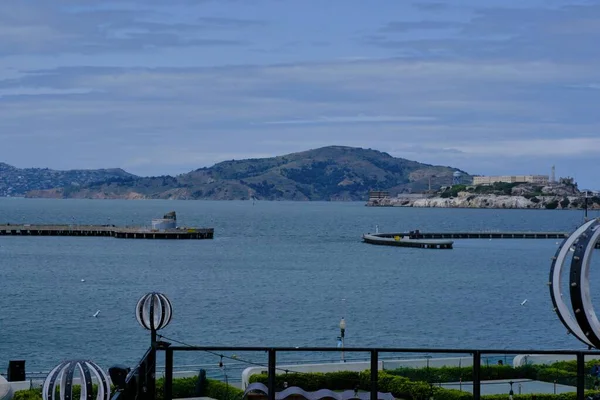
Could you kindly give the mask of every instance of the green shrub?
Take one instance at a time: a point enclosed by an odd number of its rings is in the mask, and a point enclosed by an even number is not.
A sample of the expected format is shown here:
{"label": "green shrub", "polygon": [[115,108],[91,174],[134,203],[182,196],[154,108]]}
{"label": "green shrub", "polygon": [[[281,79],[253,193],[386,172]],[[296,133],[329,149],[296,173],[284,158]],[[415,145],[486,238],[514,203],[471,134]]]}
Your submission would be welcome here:
{"label": "green shrub", "polygon": [[[447,389],[439,388],[435,393],[434,400],[472,400],[473,398],[472,393],[466,391],[462,391],[454,389]],[[501,400],[507,400],[506,398]]]}
{"label": "green shrub", "polygon": [[[425,381],[434,383],[441,382],[455,382],[460,380],[467,381],[472,380],[472,367],[467,367],[412,368],[404,367],[386,372],[393,375],[403,376],[415,381]],[[535,379],[537,372],[534,366],[527,365],[516,368],[506,365],[494,365],[486,366],[482,365],[481,370],[481,380],[508,379]]]}
{"label": "green shrub", "polygon": [[[243,391],[225,383],[217,380],[207,379],[203,392],[198,395],[196,392],[196,387],[198,378],[195,376],[193,377],[179,378],[173,380],[172,391],[172,398],[209,397],[215,398],[220,400],[231,399],[242,399]],[[162,400],[164,393],[164,378],[161,378],[156,381],[156,396],[157,400]]]}
{"label": "green shrub", "polygon": [[[42,393],[41,389],[30,389],[28,390],[24,390],[18,391],[14,393],[13,400],[42,400]],[[72,389],[72,398],[79,399],[81,393],[81,389],[80,385],[74,385]],[[98,389],[98,385],[93,385],[92,396],[94,398],[96,397]],[[59,386],[56,387],[57,398],[58,398]],[[114,387],[111,387],[111,396],[114,391]]]}
{"label": "green shrub", "polygon": [[[363,390],[368,390],[368,386],[370,381],[369,376],[361,377],[361,372],[343,371],[338,372],[326,373],[294,373],[280,374],[276,376],[276,386],[277,390],[284,390],[284,381],[289,386],[297,386],[307,391],[314,391],[325,388],[333,390],[345,390],[354,389],[357,385]],[[250,382],[260,382],[267,385],[268,378],[267,374],[259,374],[250,376]]]}
{"label": "green shrub", "polygon": [[41,390],[37,389],[32,389],[28,390],[23,390],[15,392],[13,396],[13,400],[40,400],[42,399],[42,395]]}
{"label": "green shrub", "polygon": [[[245,391],[220,381],[214,380],[207,380],[205,392],[203,396],[221,400],[235,400],[242,399]],[[173,398],[177,398],[174,395]]]}
{"label": "green shrub", "polygon": [[561,200],[560,204],[562,208],[567,208],[569,206],[570,202],[570,200],[566,197],[565,197]]}
{"label": "green shrub", "polygon": [[[242,398],[244,391],[217,380],[207,379],[204,391],[200,396],[210,397],[221,400],[237,400]],[[196,393],[196,387],[197,377],[184,378],[174,379],[172,389],[173,398],[183,398],[198,397]],[[42,400],[42,394],[40,389],[33,389],[14,392],[13,400]],[[162,400],[164,397],[164,378],[161,378],[156,381],[156,396],[157,400]],[[73,398],[78,399],[80,395],[80,386],[77,385],[73,387]],[[95,399],[97,392],[97,385],[94,385],[93,398]]]}
{"label": "green shrub", "polygon": [[545,208],[548,209],[556,209],[558,207],[559,203],[557,200],[553,200],[545,205]]}

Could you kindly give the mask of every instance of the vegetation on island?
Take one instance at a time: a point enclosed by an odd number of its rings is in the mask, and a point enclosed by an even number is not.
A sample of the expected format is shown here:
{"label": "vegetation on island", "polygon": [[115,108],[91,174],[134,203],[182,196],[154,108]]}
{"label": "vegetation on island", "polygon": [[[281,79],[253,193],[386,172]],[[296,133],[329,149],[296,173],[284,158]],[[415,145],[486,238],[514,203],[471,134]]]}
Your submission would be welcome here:
{"label": "vegetation on island", "polygon": [[[27,197],[82,198],[170,199],[263,200],[317,200],[326,201],[349,200],[366,200],[370,190],[384,190],[394,192],[426,190],[430,184],[433,189],[450,184],[457,169],[445,166],[436,166],[398,158],[377,150],[339,146],[330,146],[317,149],[268,158],[226,161],[177,176],[139,177],[115,177],[86,185],[73,185],[29,192]],[[463,171],[464,182],[473,179]]]}
{"label": "vegetation on island", "polygon": [[532,183],[496,183],[489,185],[481,185],[459,184],[448,186],[444,186],[437,190],[428,191],[418,195],[408,195],[400,194],[396,197],[373,198],[366,205],[373,206],[430,207],[461,208],[506,208],[529,209],[581,209],[586,207],[593,210],[600,209],[600,198],[596,195],[590,197],[589,193],[579,190],[576,183],[570,178],[562,179],[558,182],[554,182],[543,185]]}

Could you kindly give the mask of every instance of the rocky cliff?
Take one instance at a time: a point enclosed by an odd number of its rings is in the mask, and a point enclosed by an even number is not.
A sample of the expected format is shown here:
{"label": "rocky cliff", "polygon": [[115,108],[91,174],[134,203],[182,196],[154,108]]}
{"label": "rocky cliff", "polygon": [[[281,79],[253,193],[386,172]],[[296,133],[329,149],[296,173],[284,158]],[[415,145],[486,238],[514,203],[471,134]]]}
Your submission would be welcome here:
{"label": "rocky cliff", "polygon": [[[507,209],[583,209],[585,200],[582,195],[560,196],[555,195],[532,197],[528,198],[523,196],[503,195],[496,195],[492,194],[482,195],[475,195],[468,193],[461,193],[459,196],[450,198],[434,197],[430,197],[417,199],[397,198],[389,198],[367,203],[371,206],[425,207],[450,208],[484,208]],[[594,197],[588,199],[588,209],[600,209],[600,198]]]}

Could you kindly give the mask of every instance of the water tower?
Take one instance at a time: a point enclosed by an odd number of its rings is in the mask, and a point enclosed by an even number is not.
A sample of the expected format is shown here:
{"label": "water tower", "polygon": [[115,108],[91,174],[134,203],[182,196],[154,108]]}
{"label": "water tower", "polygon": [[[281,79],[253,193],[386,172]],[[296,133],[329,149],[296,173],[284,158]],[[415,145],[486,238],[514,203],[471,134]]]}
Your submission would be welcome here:
{"label": "water tower", "polygon": [[460,184],[460,180],[461,180],[462,173],[458,171],[455,171],[453,174],[453,178],[452,185],[456,185]]}

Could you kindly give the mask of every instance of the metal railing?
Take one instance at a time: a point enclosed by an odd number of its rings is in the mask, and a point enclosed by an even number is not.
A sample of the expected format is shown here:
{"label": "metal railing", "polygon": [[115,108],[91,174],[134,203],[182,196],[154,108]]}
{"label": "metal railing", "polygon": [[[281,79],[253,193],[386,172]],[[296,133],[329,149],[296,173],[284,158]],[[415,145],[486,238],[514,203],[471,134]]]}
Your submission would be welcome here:
{"label": "metal railing", "polygon": [[[546,355],[570,355],[576,357],[577,373],[576,387],[577,395],[577,400],[584,400],[585,386],[585,356],[595,356],[600,358],[600,351],[594,350],[543,350],[521,349],[471,349],[417,348],[382,348],[360,347],[347,347],[343,349],[347,353],[368,353],[370,361],[370,400],[377,400],[378,394],[379,357],[381,353],[428,354],[464,355],[468,354],[472,357],[473,395],[473,400],[481,400],[481,369],[486,367],[482,363],[482,356],[513,354]],[[268,379],[267,383],[269,400],[275,400],[276,389],[277,353],[317,352],[326,353],[341,352],[340,348],[324,347],[229,347],[207,346],[172,346],[168,343],[159,342],[155,350],[165,352],[164,389],[164,400],[172,400],[173,389],[174,353],[195,351],[212,353],[219,352],[233,352],[237,354],[245,352],[264,352],[268,353],[267,371]],[[145,382],[142,374],[137,386],[142,388],[142,393],[138,393],[138,400],[142,397],[152,399],[156,396],[152,392],[155,382]],[[155,360],[151,351],[145,356]],[[148,376],[144,379],[154,379],[155,377]],[[146,365],[143,361],[139,365]]]}

